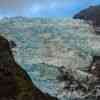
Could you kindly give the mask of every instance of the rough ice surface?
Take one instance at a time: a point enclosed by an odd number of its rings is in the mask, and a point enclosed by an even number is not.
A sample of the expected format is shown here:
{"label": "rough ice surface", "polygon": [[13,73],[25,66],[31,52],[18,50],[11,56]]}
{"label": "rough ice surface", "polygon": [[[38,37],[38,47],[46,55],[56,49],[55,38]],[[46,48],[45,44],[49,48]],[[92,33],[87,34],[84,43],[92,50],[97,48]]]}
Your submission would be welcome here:
{"label": "rough ice surface", "polygon": [[58,96],[61,100],[66,100],[67,97],[61,96],[59,96],[60,87],[58,81],[57,82],[57,77],[59,74],[58,68],[62,66],[64,66],[66,70],[69,69],[73,70],[73,74],[77,75],[75,77],[79,80],[84,80],[88,74],[82,71],[87,68],[90,64],[92,60],[92,56],[95,55],[99,55],[100,53],[100,36],[95,35],[92,26],[89,25],[82,20],[78,20],[63,18],[31,18],[15,17],[13,18],[5,18],[1,20],[0,21],[0,31],[2,35],[8,38],[8,40],[14,40],[17,45],[16,49],[15,47],[16,53],[14,51],[14,55],[16,60],[29,74],[33,82],[44,92],[46,92],[54,96]]}

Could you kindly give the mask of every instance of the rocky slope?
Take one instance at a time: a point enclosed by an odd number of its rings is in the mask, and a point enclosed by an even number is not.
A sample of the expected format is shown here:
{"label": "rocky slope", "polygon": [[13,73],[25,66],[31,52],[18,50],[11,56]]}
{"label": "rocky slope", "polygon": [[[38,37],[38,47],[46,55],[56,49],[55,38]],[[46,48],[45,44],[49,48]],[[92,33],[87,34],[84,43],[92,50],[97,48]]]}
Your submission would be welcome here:
{"label": "rocky slope", "polygon": [[[18,65],[15,61],[13,57],[12,52],[10,48],[11,43],[6,40],[4,37],[0,36],[0,100],[57,100],[57,98],[52,97],[47,94],[45,94],[33,84],[29,76],[25,70],[21,68],[22,67]],[[8,44],[10,43],[10,45]]]}
{"label": "rocky slope", "polygon": [[86,21],[94,26],[95,31],[100,33],[100,27],[99,29],[100,25],[100,5],[95,5],[97,6],[90,6],[90,7],[83,10],[79,12],[72,17],[75,19],[81,19],[86,20]]}

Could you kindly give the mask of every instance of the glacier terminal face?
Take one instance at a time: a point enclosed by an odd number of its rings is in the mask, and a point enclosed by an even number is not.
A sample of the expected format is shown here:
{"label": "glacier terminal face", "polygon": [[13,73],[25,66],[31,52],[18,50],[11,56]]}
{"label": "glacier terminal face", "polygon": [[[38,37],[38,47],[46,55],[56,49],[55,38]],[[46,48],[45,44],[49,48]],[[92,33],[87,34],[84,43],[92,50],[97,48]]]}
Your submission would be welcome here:
{"label": "glacier terminal face", "polygon": [[[16,52],[13,52],[14,55],[16,60],[29,74],[32,80],[41,90],[54,96],[58,96],[61,100],[63,100],[69,97],[77,97],[78,96],[74,92],[71,96],[70,92],[68,96],[66,96],[60,91],[62,87],[60,83],[58,82],[57,77],[60,74],[58,69],[62,66],[64,66],[65,70],[71,70],[73,75],[74,75],[76,80],[82,81],[86,80],[87,76],[89,76],[88,72],[83,71],[88,68],[88,67],[91,63],[93,54],[94,55],[99,55],[100,53],[100,36],[97,36],[94,32],[93,27],[88,24],[82,20],[78,20],[63,18],[31,18],[16,17],[12,18],[5,18],[0,20],[0,31],[1,35],[5,36],[9,40],[13,40],[18,45],[15,49]],[[79,96],[82,97],[81,93]]]}

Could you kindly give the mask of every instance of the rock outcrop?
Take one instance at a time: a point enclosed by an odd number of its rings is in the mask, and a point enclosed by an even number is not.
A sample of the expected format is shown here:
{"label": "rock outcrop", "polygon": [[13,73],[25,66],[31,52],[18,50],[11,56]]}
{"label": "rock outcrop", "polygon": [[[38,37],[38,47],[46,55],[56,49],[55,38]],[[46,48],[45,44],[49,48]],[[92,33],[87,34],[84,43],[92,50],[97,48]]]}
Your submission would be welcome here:
{"label": "rock outcrop", "polygon": [[100,56],[95,56],[94,55],[93,60],[90,67],[90,71],[93,75],[99,79],[100,82]]}
{"label": "rock outcrop", "polygon": [[97,6],[90,6],[90,7],[83,10],[73,16],[74,19],[81,19],[85,20],[89,22],[93,25],[96,32],[98,33],[99,32],[100,34],[100,27],[99,29],[100,25],[100,5],[95,5]]}
{"label": "rock outcrop", "polygon": [[[44,93],[35,86],[32,82],[30,78],[24,69],[21,68],[15,61],[10,47],[17,46],[13,43],[9,43],[4,37],[0,36],[0,100],[57,100],[57,98],[50,96],[49,95]],[[12,46],[9,45],[13,44],[12,45]]]}

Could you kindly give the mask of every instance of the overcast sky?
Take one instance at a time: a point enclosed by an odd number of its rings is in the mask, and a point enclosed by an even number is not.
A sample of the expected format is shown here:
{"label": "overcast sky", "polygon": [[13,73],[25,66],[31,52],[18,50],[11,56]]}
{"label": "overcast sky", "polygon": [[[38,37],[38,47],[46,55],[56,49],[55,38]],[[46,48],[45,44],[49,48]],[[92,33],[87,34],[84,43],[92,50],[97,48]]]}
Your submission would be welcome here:
{"label": "overcast sky", "polygon": [[65,16],[70,17],[74,15],[74,14],[82,9],[89,7],[87,6],[93,5],[100,4],[100,0],[0,0],[0,17],[9,16],[32,16],[32,17],[36,16],[34,17],[39,16],[59,16],[57,17],[61,16]]}

